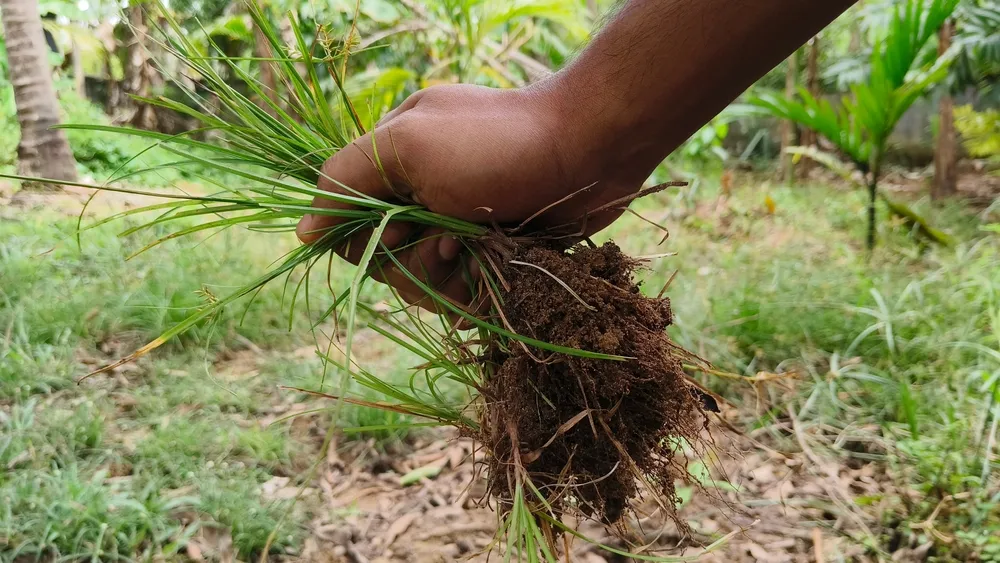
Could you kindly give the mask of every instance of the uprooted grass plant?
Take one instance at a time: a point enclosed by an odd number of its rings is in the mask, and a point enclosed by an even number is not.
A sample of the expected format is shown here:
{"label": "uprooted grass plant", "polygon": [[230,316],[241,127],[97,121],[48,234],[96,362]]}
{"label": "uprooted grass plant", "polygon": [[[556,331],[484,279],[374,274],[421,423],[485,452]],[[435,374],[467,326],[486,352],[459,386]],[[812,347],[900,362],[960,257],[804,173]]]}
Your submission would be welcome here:
{"label": "uprooted grass plant", "polygon": [[[305,214],[329,215],[340,220],[313,244],[294,248],[254,281],[208,303],[131,354],[90,374],[96,375],[135,360],[242,299],[251,302],[260,288],[283,277],[290,309],[301,303],[310,316],[324,370],[317,389],[300,390],[332,398],[335,421],[346,401],[456,427],[481,442],[485,450],[490,492],[502,516],[500,528],[505,556],[553,561],[557,536],[573,532],[562,521],[568,511],[615,525],[630,509],[630,502],[644,489],[666,515],[676,515],[675,479],[686,474],[684,450],[699,447],[705,419],[698,396],[687,380],[681,364],[702,362],[671,342],[663,331],[673,321],[668,299],[644,297],[632,277],[639,264],[610,243],[598,247],[563,233],[487,227],[439,215],[415,204],[380,201],[339,183],[343,194],[317,189],[323,162],[367,130],[355,108],[366,101],[351,98],[344,70],[350,49],[339,50],[322,28],[313,42],[307,41],[292,15],[288,16],[295,43],[287,46],[267,16],[251,2],[248,9],[275,57],[250,61],[204,55],[166,9],[161,11],[157,38],[164,52],[184,63],[210,94],[211,102],[189,88],[188,104],[165,99],[145,100],[196,119],[203,127],[180,136],[94,125],[66,125],[70,128],[142,136],[177,159],[165,166],[206,171],[201,178],[215,193],[150,193],[123,187],[121,182],[144,172],[120,168],[98,189],[160,197],[165,202],[119,213],[96,223],[143,214],[153,216],[126,235],[175,224],[179,227],[138,250],[139,254],[175,238],[239,227],[268,232],[289,232]],[[475,300],[488,304],[489,314],[479,316],[439,294],[401,264],[394,253],[420,241],[412,240],[395,251],[380,244],[381,235],[392,221],[438,228],[460,241],[479,266],[479,278],[463,272]],[[393,384],[359,365],[352,353],[356,326],[363,315],[373,330],[422,359],[407,385]],[[360,300],[361,290],[373,275],[390,266],[399,270],[428,295],[444,314],[428,318],[404,305],[387,313]],[[332,270],[333,252],[357,234],[372,231],[352,281],[346,288],[322,287],[332,294],[332,304],[313,317],[316,290],[307,274],[291,285],[293,271]],[[268,64],[279,78],[282,97],[271,91],[249,69]],[[350,392],[352,382],[386,398],[377,403]],[[441,390],[443,381],[456,382],[468,392],[459,400]],[[325,392],[327,367],[337,370],[332,393]],[[340,204],[340,209],[312,206],[316,196]],[[327,91],[319,75],[332,76],[335,89]],[[630,197],[590,212],[629,205]],[[448,315],[474,327],[460,332]],[[238,178],[238,182],[220,182],[212,172]],[[240,81],[240,89],[224,78],[221,69]],[[212,141],[195,138],[205,132]]]}

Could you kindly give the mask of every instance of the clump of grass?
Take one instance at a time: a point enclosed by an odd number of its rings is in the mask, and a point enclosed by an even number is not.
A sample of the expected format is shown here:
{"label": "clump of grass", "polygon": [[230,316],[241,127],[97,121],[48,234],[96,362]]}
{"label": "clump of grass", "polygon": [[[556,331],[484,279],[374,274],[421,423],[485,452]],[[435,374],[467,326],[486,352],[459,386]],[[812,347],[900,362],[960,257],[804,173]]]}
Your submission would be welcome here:
{"label": "clump of grass", "polygon": [[261,499],[258,480],[245,471],[216,475],[208,475],[199,480],[199,509],[218,523],[228,528],[232,538],[234,548],[239,559],[245,561],[255,560],[263,554],[279,551],[286,547],[300,544],[304,529],[298,526],[282,526],[279,533],[275,533],[287,510],[291,509],[292,500],[268,501]]}
{"label": "clump of grass", "polygon": [[71,410],[50,407],[44,410],[43,417],[37,400],[33,398],[23,403],[14,405],[8,412],[0,412],[0,465],[11,469],[19,467],[35,467],[40,468],[66,465],[69,460],[99,456],[105,452],[101,449],[104,430],[104,418],[95,404],[86,402]]}
{"label": "clump of grass", "polygon": [[4,541],[11,549],[3,553],[4,560],[39,559],[89,559],[94,561],[144,559],[156,556],[171,557],[183,543],[169,543],[167,539],[183,535],[183,526],[172,516],[175,511],[189,510],[197,504],[197,500],[186,496],[166,497],[161,495],[159,485],[151,484],[137,491],[130,490],[120,482],[109,480],[106,470],[93,472],[76,463],[49,471],[28,471],[15,473],[11,479],[0,485],[0,518]]}
{"label": "clump of grass", "polygon": [[[107,372],[145,355],[246,297],[250,303],[263,287],[284,277],[291,310],[302,302],[310,315],[316,288],[310,286],[310,271],[331,268],[332,254],[358,233],[372,231],[352,281],[344,288],[329,287],[334,302],[312,320],[322,358],[339,373],[335,394],[325,394],[325,376],[316,390],[300,390],[334,399],[334,421],[345,402],[377,408],[438,425],[449,425],[482,439],[491,457],[491,490],[501,509],[507,557],[518,553],[530,560],[554,561],[556,536],[574,532],[561,522],[563,514],[575,511],[612,525],[621,518],[640,481],[669,515],[675,510],[674,478],[684,476],[683,460],[673,458],[672,439],[698,440],[700,403],[686,383],[681,361],[699,362],[668,341],[662,329],[672,321],[668,300],[641,297],[630,275],[637,263],[612,249],[602,254],[551,242],[551,233],[523,233],[516,229],[491,228],[436,214],[419,205],[383,202],[339,183],[343,194],[317,189],[323,162],[367,130],[348,92],[344,72],[350,49],[340,49],[322,28],[312,42],[306,41],[293,14],[287,15],[295,44],[286,46],[270,19],[252,2],[247,10],[275,56],[264,61],[205,56],[168,10],[161,10],[159,37],[165,52],[183,62],[211,93],[213,104],[189,90],[189,105],[166,99],[145,100],[196,119],[203,128],[180,136],[94,125],[66,125],[69,129],[123,133],[145,138],[177,159],[169,166],[207,171],[202,180],[216,190],[206,194],[145,192],[120,185],[137,173],[116,171],[99,189],[160,197],[165,202],[115,214],[87,228],[148,212],[153,217],[126,230],[127,235],[176,227],[134,252],[135,256],[176,238],[240,227],[263,232],[289,232],[305,214],[329,215],[341,220],[312,244],[291,249],[273,268],[231,293],[211,296],[203,306],[133,353],[89,375]],[[472,294],[491,304],[489,315],[480,317],[429,288],[378,241],[392,221],[438,228],[459,240],[480,265],[481,278],[469,281]],[[459,332],[446,315],[428,319],[405,307],[387,314],[359,300],[363,286],[385,267],[396,267],[431,298],[441,311],[471,324],[472,332]],[[421,362],[407,384],[393,383],[359,365],[353,353],[356,325],[363,316],[371,329],[418,357]],[[538,290],[554,296],[547,306],[573,312],[566,322],[546,323],[544,312],[512,306]],[[268,64],[279,78],[283,103],[247,68]],[[560,394],[558,374],[580,367],[580,393]],[[517,416],[543,401],[552,407],[534,420]],[[350,391],[352,382],[386,399],[376,402]],[[336,87],[332,95],[323,88],[319,73],[329,73]],[[218,65],[244,83],[245,91],[224,79]],[[341,204],[338,209],[312,206],[313,197]],[[444,381],[466,390],[464,397],[443,391]],[[241,179],[239,183],[214,181],[212,172]],[[628,205],[633,198],[626,198],[590,212]],[[165,441],[172,454],[185,439]],[[619,375],[637,385],[611,385]],[[193,134],[209,132],[213,141],[197,140]],[[258,550],[266,552],[276,532]],[[342,340],[337,333],[340,319],[345,333]]]}

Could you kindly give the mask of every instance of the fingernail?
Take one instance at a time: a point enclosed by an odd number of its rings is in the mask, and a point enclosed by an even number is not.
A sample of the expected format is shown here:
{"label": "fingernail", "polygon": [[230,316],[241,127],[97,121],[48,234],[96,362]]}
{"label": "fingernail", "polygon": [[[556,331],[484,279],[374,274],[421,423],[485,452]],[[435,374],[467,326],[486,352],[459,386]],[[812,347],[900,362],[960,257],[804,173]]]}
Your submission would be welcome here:
{"label": "fingernail", "polygon": [[453,260],[458,256],[462,249],[462,245],[457,238],[450,236],[442,236],[439,242],[438,249],[440,257],[446,262],[449,262]]}

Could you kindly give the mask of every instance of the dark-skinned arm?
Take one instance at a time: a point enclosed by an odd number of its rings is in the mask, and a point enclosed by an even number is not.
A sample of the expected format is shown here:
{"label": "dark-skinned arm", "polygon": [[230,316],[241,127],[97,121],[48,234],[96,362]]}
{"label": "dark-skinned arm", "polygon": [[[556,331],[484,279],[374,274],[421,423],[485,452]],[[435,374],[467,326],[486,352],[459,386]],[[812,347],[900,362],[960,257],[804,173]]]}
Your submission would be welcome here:
{"label": "dark-skinned arm", "polygon": [[[854,3],[846,0],[632,0],[623,4],[605,27],[567,68],[528,88],[503,90],[467,85],[436,86],[416,93],[383,118],[376,128],[327,161],[320,189],[343,191],[332,179],[379,199],[416,201],[436,212],[478,222],[516,224],[563,197],[593,186],[537,219],[539,226],[571,222],[609,202],[636,192],[658,163],[754,82]],[[417,237],[425,240],[398,254],[402,264],[454,299],[467,303],[471,296],[461,275],[459,243],[434,231],[415,233],[413,225],[391,224],[381,239],[390,248]],[[299,237],[308,244],[336,219],[308,215],[299,225]],[[426,303],[419,291],[400,272],[389,272],[383,281],[396,286],[408,301]],[[620,216],[620,209],[588,218],[586,232],[595,233]],[[368,239],[363,232],[340,254],[356,263]],[[385,177],[374,168],[371,135],[375,137]],[[333,202],[318,197],[315,206],[334,206]]]}

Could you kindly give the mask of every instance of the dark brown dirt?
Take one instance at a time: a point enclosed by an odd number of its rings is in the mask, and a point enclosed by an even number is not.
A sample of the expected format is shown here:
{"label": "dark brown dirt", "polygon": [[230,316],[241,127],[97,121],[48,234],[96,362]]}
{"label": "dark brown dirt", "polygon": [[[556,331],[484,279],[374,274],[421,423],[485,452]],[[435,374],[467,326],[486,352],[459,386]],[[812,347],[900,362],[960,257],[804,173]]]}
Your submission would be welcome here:
{"label": "dark brown dirt", "polygon": [[[658,496],[665,511],[672,516],[677,497],[674,481],[686,473],[682,443],[698,444],[706,419],[697,396],[685,380],[681,362],[684,352],[670,341],[664,331],[672,321],[669,299],[642,296],[632,276],[639,263],[623,254],[613,242],[597,248],[578,246],[566,251],[538,244],[519,248],[502,272],[510,290],[502,290],[503,309],[506,320],[517,333],[558,345],[631,358],[623,361],[580,358],[511,343],[491,345],[492,373],[485,382],[486,410],[481,439],[488,452],[489,492],[508,506],[518,479],[529,478],[557,512],[577,512],[610,525],[619,521],[638,494]],[[555,278],[569,286],[578,296],[571,294]]]}

